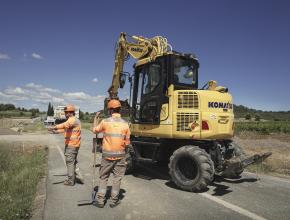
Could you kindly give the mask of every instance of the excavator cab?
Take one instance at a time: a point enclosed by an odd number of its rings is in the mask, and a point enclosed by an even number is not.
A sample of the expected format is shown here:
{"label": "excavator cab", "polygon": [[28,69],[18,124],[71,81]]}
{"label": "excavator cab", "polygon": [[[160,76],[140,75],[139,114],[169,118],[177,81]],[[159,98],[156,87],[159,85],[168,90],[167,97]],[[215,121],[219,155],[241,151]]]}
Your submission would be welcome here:
{"label": "excavator cab", "polygon": [[176,53],[172,53],[167,55],[156,58],[154,61],[135,67],[133,90],[132,110],[131,121],[138,124],[160,124],[160,113],[162,105],[169,102],[168,93],[168,89],[172,84],[175,90],[190,89],[197,89],[198,85],[198,70],[199,64],[196,58],[191,55],[184,55]]}

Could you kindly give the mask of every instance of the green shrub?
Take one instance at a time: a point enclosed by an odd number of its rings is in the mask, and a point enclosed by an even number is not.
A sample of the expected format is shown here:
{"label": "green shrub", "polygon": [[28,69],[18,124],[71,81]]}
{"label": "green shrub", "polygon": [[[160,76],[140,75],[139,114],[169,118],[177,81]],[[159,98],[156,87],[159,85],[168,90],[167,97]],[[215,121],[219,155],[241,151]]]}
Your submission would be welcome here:
{"label": "green shrub", "polygon": [[256,121],[254,122],[236,122],[235,125],[235,131],[238,133],[245,131],[248,131],[257,132],[261,134],[280,133],[289,134],[290,132],[290,121],[268,121],[266,122]]}

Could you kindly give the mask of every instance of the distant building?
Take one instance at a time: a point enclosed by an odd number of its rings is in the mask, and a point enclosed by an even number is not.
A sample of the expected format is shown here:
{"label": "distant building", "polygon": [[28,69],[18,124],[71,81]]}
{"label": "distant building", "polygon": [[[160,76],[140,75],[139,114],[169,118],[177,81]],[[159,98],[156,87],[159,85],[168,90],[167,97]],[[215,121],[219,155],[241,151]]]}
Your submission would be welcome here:
{"label": "distant building", "polygon": [[[64,109],[65,109],[65,106],[56,106],[58,107],[54,108],[54,116],[53,116],[55,120],[56,125],[58,123],[60,123],[66,120]],[[75,115],[78,119],[79,117],[79,107],[75,106]]]}
{"label": "distant building", "polygon": [[44,121],[44,125],[55,125],[55,121],[56,121],[54,117],[52,116],[47,116],[46,120]]}

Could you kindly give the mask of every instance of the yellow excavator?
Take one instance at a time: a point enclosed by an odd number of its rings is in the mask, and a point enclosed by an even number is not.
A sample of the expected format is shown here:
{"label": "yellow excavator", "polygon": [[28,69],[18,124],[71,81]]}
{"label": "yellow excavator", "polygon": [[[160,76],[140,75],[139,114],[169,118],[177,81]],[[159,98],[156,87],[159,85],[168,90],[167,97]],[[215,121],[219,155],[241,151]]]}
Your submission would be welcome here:
{"label": "yellow excavator", "polygon": [[[131,83],[129,103],[125,102],[129,108],[130,115],[131,143],[127,157],[128,166],[127,171],[131,173],[135,164],[141,162],[167,162],[169,167],[169,173],[173,182],[181,189],[189,191],[196,191],[204,189],[213,179],[214,175],[221,175],[227,177],[234,177],[239,176],[247,165],[260,162],[267,158],[271,153],[246,157],[241,148],[232,142],[234,132],[234,118],[232,97],[227,88],[217,85],[216,81],[209,81],[203,88],[198,88],[198,75],[199,61],[195,55],[173,51],[171,46],[164,37],[158,36],[151,38],[147,38],[139,36],[131,36],[121,33],[116,45],[115,64],[112,81],[108,90],[109,96],[105,101],[104,109],[106,110],[106,103],[112,99],[118,99],[118,89],[123,88],[127,77]],[[133,66],[134,75],[123,71],[124,63],[130,56],[137,60]]]}

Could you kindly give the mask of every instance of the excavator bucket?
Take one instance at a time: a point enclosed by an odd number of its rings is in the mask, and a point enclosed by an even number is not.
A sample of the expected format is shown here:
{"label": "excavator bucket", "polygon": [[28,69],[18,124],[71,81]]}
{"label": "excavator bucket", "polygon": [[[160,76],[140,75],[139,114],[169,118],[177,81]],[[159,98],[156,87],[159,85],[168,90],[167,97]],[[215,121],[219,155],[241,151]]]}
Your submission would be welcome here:
{"label": "excavator bucket", "polygon": [[244,159],[240,159],[239,157],[228,160],[225,163],[225,171],[224,169],[223,174],[226,174],[226,176],[231,176],[231,174],[239,173],[241,171],[248,166],[252,164],[256,164],[261,163],[267,158],[272,155],[272,152],[267,152],[263,154],[256,154],[248,157]]}

